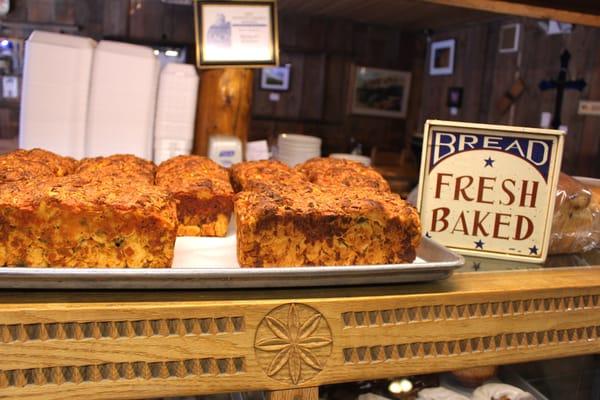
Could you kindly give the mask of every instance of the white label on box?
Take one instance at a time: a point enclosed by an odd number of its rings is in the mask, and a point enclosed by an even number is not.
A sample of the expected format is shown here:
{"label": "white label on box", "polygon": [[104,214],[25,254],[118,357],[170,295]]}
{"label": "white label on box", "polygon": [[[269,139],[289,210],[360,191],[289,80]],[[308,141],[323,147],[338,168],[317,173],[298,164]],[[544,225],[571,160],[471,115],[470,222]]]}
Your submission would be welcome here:
{"label": "white label on box", "polygon": [[246,148],[246,160],[249,161],[264,160],[269,159],[268,145],[266,140],[262,140],[258,141],[252,141],[247,143]]}
{"label": "white label on box", "polygon": [[4,98],[18,98],[18,77],[14,76],[4,76],[2,79],[2,88],[3,86],[2,94]]}

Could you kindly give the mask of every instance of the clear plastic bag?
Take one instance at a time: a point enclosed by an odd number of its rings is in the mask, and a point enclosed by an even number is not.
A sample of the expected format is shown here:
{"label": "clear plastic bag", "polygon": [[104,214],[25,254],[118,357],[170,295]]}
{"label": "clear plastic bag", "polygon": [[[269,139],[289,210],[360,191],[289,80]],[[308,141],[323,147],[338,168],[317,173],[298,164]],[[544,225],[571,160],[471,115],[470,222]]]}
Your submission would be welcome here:
{"label": "clear plastic bag", "polygon": [[600,247],[600,188],[592,188],[561,172],[558,184],[551,232],[549,254],[582,253]]}

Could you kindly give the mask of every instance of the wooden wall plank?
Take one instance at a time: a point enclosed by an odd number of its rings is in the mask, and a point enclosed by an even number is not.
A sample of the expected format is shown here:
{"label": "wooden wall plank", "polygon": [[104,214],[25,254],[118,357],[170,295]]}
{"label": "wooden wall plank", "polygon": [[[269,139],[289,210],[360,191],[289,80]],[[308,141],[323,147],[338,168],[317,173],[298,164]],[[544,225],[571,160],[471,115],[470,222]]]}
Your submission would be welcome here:
{"label": "wooden wall plank", "polygon": [[[596,14],[582,12],[572,11],[556,5],[547,7],[527,4],[523,4],[518,1],[486,0],[463,0],[459,2],[452,0],[424,0],[435,4],[453,6],[484,11],[521,16],[540,19],[553,19],[576,24],[587,25],[594,27],[600,27],[600,15]],[[595,10],[593,3],[590,3],[590,9]]]}
{"label": "wooden wall plank", "polygon": [[129,9],[130,2],[127,0],[105,0],[105,4],[103,8],[103,36],[122,37],[126,36],[128,31]]}
{"label": "wooden wall plank", "polygon": [[[569,68],[569,79],[584,77],[589,85],[583,93],[570,90],[565,92],[562,114],[562,122],[568,126],[569,132],[566,137],[562,171],[577,175],[600,176],[600,170],[594,160],[599,158],[600,152],[597,136],[597,117],[577,115],[579,99],[599,100],[600,96],[596,88],[600,67],[597,55],[600,51],[600,30],[586,27],[578,27],[569,35],[547,35],[540,29],[535,21],[523,18],[509,18],[503,20],[443,32],[432,36],[432,41],[455,37],[456,41],[455,73],[448,76],[430,76],[426,70],[423,87],[423,95],[419,119],[421,124],[428,118],[454,119],[473,122],[509,124],[533,127],[539,126],[541,112],[554,112],[556,90],[542,91],[538,88],[540,80],[555,78],[558,74],[560,53],[566,48],[573,54]],[[521,53],[498,53],[499,31],[505,23],[521,23]],[[510,87],[515,80],[517,71],[527,87],[520,99],[515,102],[513,120],[509,111],[502,115],[496,110],[495,104]],[[446,104],[447,89],[452,86],[464,87],[463,105],[457,116],[450,116]]]}
{"label": "wooden wall plank", "polygon": [[319,120],[323,115],[323,107],[325,87],[325,80],[326,58],[325,53],[319,54],[309,54],[305,55],[303,67],[304,67],[304,74],[302,88],[302,98],[300,112],[303,118]]}

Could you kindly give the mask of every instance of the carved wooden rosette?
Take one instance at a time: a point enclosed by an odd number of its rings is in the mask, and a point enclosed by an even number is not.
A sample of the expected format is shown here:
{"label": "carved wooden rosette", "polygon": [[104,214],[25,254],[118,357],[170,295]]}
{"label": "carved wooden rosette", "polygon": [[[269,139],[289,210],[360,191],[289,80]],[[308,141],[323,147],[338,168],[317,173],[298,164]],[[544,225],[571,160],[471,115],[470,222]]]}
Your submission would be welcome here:
{"label": "carved wooden rosette", "polygon": [[323,370],[333,347],[331,331],[327,322],[319,312],[312,307],[302,304],[291,303],[280,306],[271,311],[260,323],[256,331],[255,341],[256,357],[266,374],[276,380],[296,385],[307,381]]}
{"label": "carved wooden rosette", "polygon": [[328,383],[449,370],[479,365],[500,364],[600,352],[600,268],[574,269],[504,273],[460,274],[443,283],[364,288],[244,292],[233,292],[86,293],[2,292],[0,299],[0,397],[38,399],[91,399],[138,398],[252,390],[286,390],[313,387]]}

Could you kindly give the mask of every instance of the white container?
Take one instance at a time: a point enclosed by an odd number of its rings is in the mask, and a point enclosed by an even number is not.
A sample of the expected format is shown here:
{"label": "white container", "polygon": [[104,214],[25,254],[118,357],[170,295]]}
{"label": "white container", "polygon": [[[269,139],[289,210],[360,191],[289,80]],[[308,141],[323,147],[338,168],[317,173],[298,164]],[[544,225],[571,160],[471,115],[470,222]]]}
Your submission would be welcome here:
{"label": "white container", "polygon": [[43,148],[65,156],[80,158],[84,155],[85,138],[91,69],[96,42],[89,38],[39,31],[34,31],[26,42],[21,101],[19,136],[19,147],[24,149]]}
{"label": "white container", "polygon": [[148,160],[152,160],[153,133],[159,65],[152,49],[148,47],[109,41],[101,41],[96,48],[93,65],[86,140],[86,156],[105,156],[117,153],[133,154]]}
{"label": "white container", "polygon": [[347,153],[333,153],[329,155],[330,158],[345,159],[352,161],[355,161],[361,163],[366,166],[370,166],[371,164],[371,158],[366,156]]}
{"label": "white container", "polygon": [[290,166],[294,166],[315,157],[319,157],[321,153],[321,146],[322,140],[318,137],[296,134],[283,133],[278,136],[278,146],[276,158],[281,161]]}
{"label": "white container", "polygon": [[194,66],[187,64],[168,63],[162,70],[160,74],[158,92],[154,133],[154,162],[159,163],[174,156],[190,153],[192,147],[194,134],[197,96],[199,78]]}
{"label": "white container", "polygon": [[209,137],[208,150],[208,154],[209,158],[224,167],[229,167],[234,164],[238,163],[242,161],[242,145],[240,139],[234,136],[226,135],[212,135]]}

